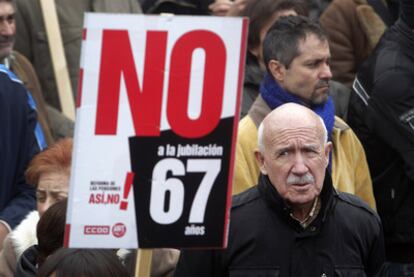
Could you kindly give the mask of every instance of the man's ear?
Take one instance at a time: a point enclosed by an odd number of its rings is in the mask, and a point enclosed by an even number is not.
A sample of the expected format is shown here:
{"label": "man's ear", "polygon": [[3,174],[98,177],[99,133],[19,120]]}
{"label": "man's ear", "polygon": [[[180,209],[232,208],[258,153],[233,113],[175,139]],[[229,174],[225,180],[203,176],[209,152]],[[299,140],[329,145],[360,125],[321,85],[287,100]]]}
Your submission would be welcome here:
{"label": "man's ear", "polygon": [[256,149],[254,153],[254,154],[259,165],[260,170],[263,175],[267,175],[267,171],[264,164],[264,157],[260,151]]}
{"label": "man's ear", "polygon": [[329,155],[332,150],[333,147],[332,142],[327,142],[325,145],[325,154],[324,152],[325,156],[326,164],[327,166],[329,162]]}
{"label": "man's ear", "polygon": [[272,60],[274,59],[270,60],[268,64],[268,68],[274,79],[279,83],[283,83],[286,71],[286,69],[285,65],[276,60]]}

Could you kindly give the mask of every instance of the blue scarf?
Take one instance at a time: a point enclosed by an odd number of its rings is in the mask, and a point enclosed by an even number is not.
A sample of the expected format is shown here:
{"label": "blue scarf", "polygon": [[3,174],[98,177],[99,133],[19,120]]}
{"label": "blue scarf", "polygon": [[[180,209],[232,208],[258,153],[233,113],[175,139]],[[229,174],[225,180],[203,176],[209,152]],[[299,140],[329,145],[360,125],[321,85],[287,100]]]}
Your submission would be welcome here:
{"label": "blue scarf", "polygon": [[[260,86],[260,94],[266,103],[272,110],[283,104],[288,103],[295,103],[306,106],[303,100],[296,96],[286,91],[278,85],[278,84],[267,72]],[[335,113],[334,104],[331,96],[329,96],[327,102],[309,107],[311,109],[322,118],[324,122],[328,132],[328,140],[331,141],[335,118]],[[331,162],[332,150],[331,152],[329,162],[329,171],[331,171]]]}

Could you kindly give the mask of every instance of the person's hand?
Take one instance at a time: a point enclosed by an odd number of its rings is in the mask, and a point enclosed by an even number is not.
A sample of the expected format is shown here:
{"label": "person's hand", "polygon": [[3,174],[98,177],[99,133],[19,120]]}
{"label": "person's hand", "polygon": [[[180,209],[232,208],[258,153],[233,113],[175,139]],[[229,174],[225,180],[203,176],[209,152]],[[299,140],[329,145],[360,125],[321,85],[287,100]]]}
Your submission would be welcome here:
{"label": "person's hand", "polygon": [[227,16],[240,16],[244,9],[247,3],[247,0],[235,0],[232,4],[226,15]]}
{"label": "person's hand", "polygon": [[233,2],[229,0],[216,0],[215,2],[209,5],[209,8],[212,14],[218,16],[226,16],[228,11],[230,10],[230,8],[233,4]]}
{"label": "person's hand", "polygon": [[8,228],[2,223],[0,221],[0,251],[2,250],[3,246],[3,242],[5,238],[9,232]]}

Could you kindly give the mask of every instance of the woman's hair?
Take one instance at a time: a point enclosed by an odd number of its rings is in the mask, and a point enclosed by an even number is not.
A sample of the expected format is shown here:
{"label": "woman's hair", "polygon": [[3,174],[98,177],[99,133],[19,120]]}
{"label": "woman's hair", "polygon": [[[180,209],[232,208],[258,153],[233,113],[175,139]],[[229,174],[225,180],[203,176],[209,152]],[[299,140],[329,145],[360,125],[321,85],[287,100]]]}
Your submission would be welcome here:
{"label": "woman's hair", "polygon": [[128,277],[128,273],[116,255],[112,250],[94,249],[81,249],[61,248],[49,257],[39,269],[37,276],[40,277],[49,277],[53,272],[55,277],[93,277],[97,276],[114,277]]}
{"label": "woman's hair", "polygon": [[307,8],[307,4],[301,0],[249,0],[247,3],[242,15],[249,18],[248,45],[248,49],[253,49],[260,45],[260,33],[263,28],[272,17],[277,12],[288,10],[294,10],[298,15],[302,15],[307,16],[308,12]]}
{"label": "woman's hair", "polygon": [[46,258],[58,249],[63,246],[66,220],[67,201],[66,199],[52,205],[49,209],[48,208],[40,219],[37,225],[37,234],[39,255],[37,260],[39,265],[42,265]]}
{"label": "woman's hair", "polygon": [[30,163],[26,172],[26,179],[29,184],[36,186],[38,185],[39,179],[42,174],[47,173],[54,172],[67,174],[69,176],[71,164],[72,156],[73,140],[70,138],[66,138],[60,140],[35,156]]}

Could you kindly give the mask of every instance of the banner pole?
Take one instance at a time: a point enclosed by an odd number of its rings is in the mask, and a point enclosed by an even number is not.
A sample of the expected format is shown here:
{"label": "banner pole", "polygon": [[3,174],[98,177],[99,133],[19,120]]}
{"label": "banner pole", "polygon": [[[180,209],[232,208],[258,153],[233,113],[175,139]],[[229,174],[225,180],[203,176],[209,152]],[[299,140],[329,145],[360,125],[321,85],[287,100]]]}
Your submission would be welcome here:
{"label": "banner pole", "polygon": [[[64,115],[73,120],[75,119],[75,108],[71,85],[63,46],[55,4],[54,0],[40,0],[41,8],[45,26],[47,35],[49,48],[51,55],[54,74],[57,86],[57,90],[62,111]],[[51,46],[53,41],[53,47]]]}
{"label": "banner pole", "polygon": [[137,249],[137,255],[135,272],[135,276],[138,277],[150,277],[151,270],[152,254],[152,250],[150,249]]}

